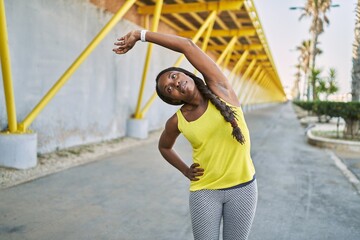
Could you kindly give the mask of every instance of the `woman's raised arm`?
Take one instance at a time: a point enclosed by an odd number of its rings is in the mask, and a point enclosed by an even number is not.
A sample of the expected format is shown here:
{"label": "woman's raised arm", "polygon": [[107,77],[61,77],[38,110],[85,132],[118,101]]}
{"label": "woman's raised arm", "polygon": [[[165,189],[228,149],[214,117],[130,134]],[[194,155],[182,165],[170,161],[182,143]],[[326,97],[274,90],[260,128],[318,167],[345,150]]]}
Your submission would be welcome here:
{"label": "woman's raised arm", "polygon": [[[165,34],[147,31],[146,34],[146,41],[159,45],[177,52],[183,53],[190,63],[202,74],[207,85],[216,95],[222,98],[226,101],[233,104],[238,102],[237,98],[230,84],[223,73],[214,61],[197,46],[192,40],[174,35],[169,34]],[[141,30],[135,30],[120,38],[118,40],[115,44],[117,47],[113,51],[118,54],[123,54],[130,50],[140,38]]]}

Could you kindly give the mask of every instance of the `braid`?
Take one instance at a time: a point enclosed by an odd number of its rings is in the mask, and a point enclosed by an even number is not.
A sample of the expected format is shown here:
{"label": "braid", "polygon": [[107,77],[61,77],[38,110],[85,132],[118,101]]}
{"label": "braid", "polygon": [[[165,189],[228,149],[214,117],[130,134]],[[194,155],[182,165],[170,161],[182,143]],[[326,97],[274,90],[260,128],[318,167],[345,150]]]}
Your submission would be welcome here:
{"label": "braid", "polygon": [[[187,75],[193,79],[196,85],[200,92],[205,98],[210,100],[213,105],[217,108],[226,121],[230,123],[233,129],[232,136],[241,144],[245,144],[245,139],[237,123],[237,119],[236,114],[232,107],[229,106],[210,90],[204,82],[203,80],[198,77],[194,74],[182,68],[170,67],[160,72],[156,79],[157,83],[162,74],[169,71],[178,71],[183,73]],[[178,105],[185,104],[182,102],[175,102],[161,94],[156,84],[156,89],[159,96],[164,102],[174,105]]]}
{"label": "braid", "polygon": [[232,134],[232,135],[239,143],[243,144],[245,143],[245,139],[237,123],[237,117],[235,112],[232,107],[229,106],[210,90],[201,79],[197,78],[196,80],[194,79],[196,85],[205,98],[209,99],[214,106],[218,109],[226,121],[230,123],[233,129]]}

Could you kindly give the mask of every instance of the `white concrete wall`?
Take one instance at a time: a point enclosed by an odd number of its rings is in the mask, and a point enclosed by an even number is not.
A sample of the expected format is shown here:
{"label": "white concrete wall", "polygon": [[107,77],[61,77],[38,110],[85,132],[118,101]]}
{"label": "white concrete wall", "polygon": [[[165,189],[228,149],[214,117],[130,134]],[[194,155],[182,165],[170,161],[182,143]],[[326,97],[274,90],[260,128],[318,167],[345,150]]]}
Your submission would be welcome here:
{"label": "white concrete wall", "polygon": [[[139,26],[122,19],[80,67],[50,103],[40,114],[29,128],[38,133],[38,151],[42,153],[77,145],[112,139],[124,136],[126,132],[126,121],[135,109],[147,45],[140,42],[127,55],[117,56],[112,52],[114,40],[133,29],[138,29]],[[44,95],[85,48],[112,16],[85,0],[74,1],[70,0],[5,0],[12,70],[17,116],[19,123],[28,114]],[[155,86],[154,80],[157,73],[164,68],[172,65],[179,55],[173,52],[156,46],[153,52],[144,98],[144,102],[153,94]],[[158,129],[163,126],[167,118],[173,114],[177,108],[169,106],[157,99],[145,117],[149,120],[149,130]],[[3,87],[1,78],[0,89],[0,130],[4,130],[7,125],[7,120]],[[190,68],[189,63],[184,63],[183,67]]]}

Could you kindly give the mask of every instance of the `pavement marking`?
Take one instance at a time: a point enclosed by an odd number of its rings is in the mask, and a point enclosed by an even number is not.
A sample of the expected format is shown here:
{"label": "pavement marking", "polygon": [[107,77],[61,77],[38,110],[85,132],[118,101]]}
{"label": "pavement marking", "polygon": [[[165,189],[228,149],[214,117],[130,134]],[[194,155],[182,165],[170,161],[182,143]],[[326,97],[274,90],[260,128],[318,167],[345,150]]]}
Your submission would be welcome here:
{"label": "pavement marking", "polygon": [[349,182],[353,184],[359,195],[360,193],[360,182],[358,178],[352,173],[338,156],[333,152],[327,149],[324,151],[331,156],[330,157],[334,160],[335,164],[341,171],[349,181]]}

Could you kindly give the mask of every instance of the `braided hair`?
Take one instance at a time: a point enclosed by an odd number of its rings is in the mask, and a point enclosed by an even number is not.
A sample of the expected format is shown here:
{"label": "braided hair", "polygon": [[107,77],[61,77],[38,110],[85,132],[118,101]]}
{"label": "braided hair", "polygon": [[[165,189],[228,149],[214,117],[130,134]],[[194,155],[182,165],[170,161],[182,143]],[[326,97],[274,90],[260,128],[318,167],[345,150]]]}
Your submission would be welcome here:
{"label": "braided hair", "polygon": [[156,91],[159,97],[165,102],[172,105],[182,105],[186,103],[182,101],[176,101],[162,94],[158,86],[158,82],[160,77],[165,73],[171,71],[176,71],[181,72],[185,74],[194,80],[195,84],[203,97],[210,100],[213,105],[217,108],[226,121],[230,123],[233,129],[232,136],[241,144],[245,144],[245,139],[237,123],[237,117],[233,107],[228,105],[210,90],[203,80],[198,77],[194,74],[184,69],[175,67],[171,67],[161,71],[156,78]]}

